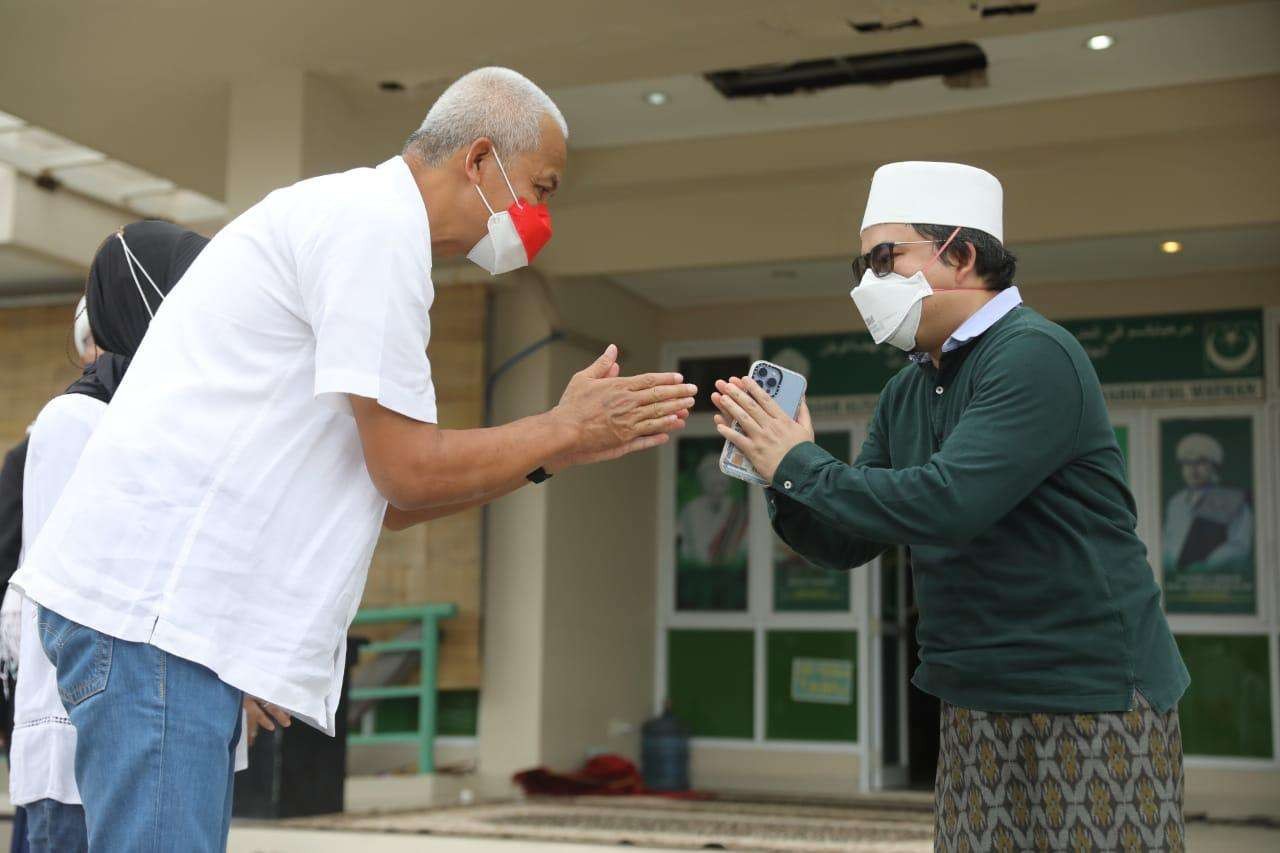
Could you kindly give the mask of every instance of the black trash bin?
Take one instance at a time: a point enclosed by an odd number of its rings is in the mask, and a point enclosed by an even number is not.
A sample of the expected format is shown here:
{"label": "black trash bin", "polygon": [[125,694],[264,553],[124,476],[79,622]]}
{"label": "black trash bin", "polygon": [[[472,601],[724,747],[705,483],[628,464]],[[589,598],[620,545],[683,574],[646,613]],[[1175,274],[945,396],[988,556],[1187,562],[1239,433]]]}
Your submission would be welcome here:
{"label": "black trash bin", "polygon": [[351,668],[358,656],[362,639],[350,638],[348,642],[346,668],[335,724],[335,736],[331,738],[308,725],[297,722],[287,728],[277,727],[276,732],[260,732],[249,752],[249,767],[235,776],[233,817],[274,819],[343,812],[346,757],[348,688]]}

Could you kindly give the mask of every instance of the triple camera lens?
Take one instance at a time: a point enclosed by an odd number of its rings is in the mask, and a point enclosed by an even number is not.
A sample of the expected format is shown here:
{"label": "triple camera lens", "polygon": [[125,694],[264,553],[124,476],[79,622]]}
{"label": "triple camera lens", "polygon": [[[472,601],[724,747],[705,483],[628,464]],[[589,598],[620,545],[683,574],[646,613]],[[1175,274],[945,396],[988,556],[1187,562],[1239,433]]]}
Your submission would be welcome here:
{"label": "triple camera lens", "polygon": [[756,369],[753,376],[756,382],[762,386],[770,396],[776,396],[779,390],[782,379],[781,371],[770,365],[759,365]]}

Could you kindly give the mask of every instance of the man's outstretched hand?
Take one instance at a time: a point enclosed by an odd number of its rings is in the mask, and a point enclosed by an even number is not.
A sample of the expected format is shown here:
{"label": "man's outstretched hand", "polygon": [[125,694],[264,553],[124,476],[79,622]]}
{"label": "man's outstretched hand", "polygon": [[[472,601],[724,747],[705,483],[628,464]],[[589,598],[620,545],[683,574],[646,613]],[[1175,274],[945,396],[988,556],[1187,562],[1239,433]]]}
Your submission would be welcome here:
{"label": "man's outstretched hand", "polygon": [[683,427],[694,404],[696,386],[685,383],[679,373],[651,373],[628,377],[620,376],[617,346],[609,345],[601,356],[571,379],[559,403],[553,411],[559,417],[577,429],[579,437],[574,448],[544,466],[552,473],[570,466],[609,460],[666,443],[670,433]]}
{"label": "man's outstretched hand", "polygon": [[[802,401],[795,419],[791,418],[754,380],[732,377],[729,381],[720,380],[716,382],[717,393],[711,395],[712,402],[722,413],[715,416],[717,431],[740,450],[750,461],[761,477],[771,482],[778,466],[789,451],[801,443],[814,441],[814,433],[806,401]],[[741,428],[741,433],[733,429],[731,424],[736,420]]]}

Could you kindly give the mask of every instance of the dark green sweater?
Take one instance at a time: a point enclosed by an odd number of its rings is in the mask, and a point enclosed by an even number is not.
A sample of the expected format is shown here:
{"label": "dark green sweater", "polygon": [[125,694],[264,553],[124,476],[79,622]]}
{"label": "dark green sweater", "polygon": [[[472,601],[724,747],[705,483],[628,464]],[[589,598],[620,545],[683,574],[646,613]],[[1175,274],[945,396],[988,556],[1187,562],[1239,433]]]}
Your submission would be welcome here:
{"label": "dark green sweater", "polygon": [[1162,611],[1160,593],[1136,531],[1136,511],[1097,376],[1083,349],[1068,332],[1026,307],[1013,309],[982,336],[941,358],[941,366],[909,364],[886,385],[857,461],[849,467],[810,442],[791,449],[777,469],[768,498],[774,529],[790,546],[817,566],[845,570],[870,562],[892,543],[910,546],[919,612],[920,665],[912,680],[921,689],[960,707],[994,711],[1099,712],[1129,709],[1135,688],[1162,712],[1176,704],[1190,681]]}

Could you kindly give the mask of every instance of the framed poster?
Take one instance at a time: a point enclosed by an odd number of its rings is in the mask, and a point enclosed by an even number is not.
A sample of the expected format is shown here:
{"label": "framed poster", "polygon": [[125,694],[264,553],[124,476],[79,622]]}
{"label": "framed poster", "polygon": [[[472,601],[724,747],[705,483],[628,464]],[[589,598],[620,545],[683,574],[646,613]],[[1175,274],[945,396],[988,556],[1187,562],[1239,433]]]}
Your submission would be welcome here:
{"label": "framed poster", "polygon": [[1160,422],[1160,547],[1167,612],[1174,613],[1223,614],[1253,614],[1257,612],[1256,542],[1253,420],[1252,416],[1166,419]]}
{"label": "framed poster", "polygon": [[675,594],[677,611],[743,611],[747,610],[748,580],[747,572],[749,512],[746,483],[723,474],[719,468],[719,456],[725,440],[718,436],[682,438],[677,442]]}

